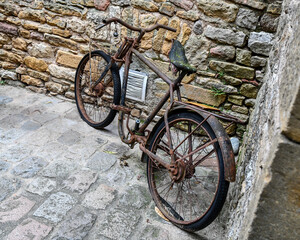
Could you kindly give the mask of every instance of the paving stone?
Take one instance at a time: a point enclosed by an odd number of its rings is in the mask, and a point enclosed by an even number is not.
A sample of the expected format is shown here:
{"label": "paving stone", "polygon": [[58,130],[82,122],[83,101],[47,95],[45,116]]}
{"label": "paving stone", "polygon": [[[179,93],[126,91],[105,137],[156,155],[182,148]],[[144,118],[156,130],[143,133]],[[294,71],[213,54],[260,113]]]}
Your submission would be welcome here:
{"label": "paving stone", "polygon": [[14,129],[11,129],[7,131],[0,130],[0,143],[5,144],[9,144],[16,140],[17,139],[23,136],[25,133],[24,131],[20,131],[20,129],[12,128]]}
{"label": "paving stone", "polygon": [[35,240],[42,239],[47,236],[50,232],[52,228],[51,226],[48,226],[33,219],[29,218],[25,220],[19,225],[8,235],[7,240],[29,240],[33,239]]}
{"label": "paving stone", "polygon": [[15,192],[19,189],[21,185],[21,181],[15,178],[9,178],[9,179],[5,177],[1,177],[0,180],[0,201],[4,200],[6,198],[10,195]]}
{"label": "paving stone", "polygon": [[10,164],[5,161],[1,160],[0,161],[0,173],[6,172],[8,169],[10,165]]}
{"label": "paving stone", "polygon": [[[144,208],[150,203],[151,199],[150,193],[146,187],[139,185],[134,185],[127,189],[126,188],[126,192],[120,197],[119,204],[124,207],[127,208],[139,209]],[[138,198],[136,197],[139,196]]]}
{"label": "paving stone", "polygon": [[90,230],[93,226],[96,220],[97,216],[97,215],[90,213],[84,209],[78,209],[78,208],[73,211],[70,214],[59,226],[57,229],[52,235],[51,239],[54,240],[66,239],[79,240],[84,239],[88,234]]}
{"label": "paving stone", "polygon": [[14,221],[18,220],[28,213],[35,204],[36,203],[22,196],[13,196],[0,203],[0,222],[3,223]]}
{"label": "paving stone", "polygon": [[140,218],[140,214],[132,210],[121,208],[123,209],[117,208],[115,208],[107,213],[105,217],[105,220],[100,223],[100,224],[96,226],[94,226],[98,228],[98,232],[95,236],[91,236],[96,238],[93,239],[101,239],[102,236],[106,237],[110,239],[128,239],[129,237],[135,229],[135,227],[137,224]]}
{"label": "paving stone", "polygon": [[0,105],[3,105],[13,101],[13,98],[12,98],[5,96],[0,96]]}
{"label": "paving stone", "polygon": [[110,143],[104,147],[104,151],[111,152],[114,154],[123,155],[129,151],[131,149],[128,146],[114,143]]}
{"label": "paving stone", "polygon": [[42,168],[48,164],[46,161],[41,158],[37,157],[30,157],[24,160],[13,169],[12,172],[15,175],[22,176],[20,177],[27,178],[32,177],[37,174],[37,172],[41,170]]}
{"label": "paving stone", "polygon": [[81,135],[81,134],[76,131],[70,130],[68,130],[59,137],[58,140],[60,142],[67,145],[72,145],[78,142],[79,142]]}
{"label": "paving stone", "polygon": [[74,173],[70,175],[68,179],[64,182],[64,187],[67,189],[77,193],[81,194],[88,190],[93,183],[97,180],[98,176],[98,175],[95,171],[87,170],[81,170],[79,171]]}
{"label": "paving stone", "polygon": [[23,114],[15,114],[6,117],[2,119],[1,120],[1,127],[4,128],[8,129],[9,128],[15,128],[19,126],[20,126],[20,124],[28,119],[28,116],[26,116]]}
{"label": "paving stone", "polygon": [[77,167],[76,165],[63,161],[57,161],[51,163],[39,173],[45,177],[56,178],[60,178],[64,179],[67,178],[70,173],[71,172]]}
{"label": "paving stone", "polygon": [[7,149],[6,149],[0,153],[0,159],[6,161],[16,163],[14,162],[18,162],[27,157],[30,155],[31,151],[30,149],[20,146],[15,145]]}
{"label": "paving stone", "polygon": [[29,192],[40,195],[40,196],[44,196],[49,193],[53,191],[56,187],[56,181],[48,179],[48,178],[39,177],[35,179],[28,185],[27,184],[26,190]]}
{"label": "paving stone", "polygon": [[106,153],[102,152],[96,152],[87,163],[86,166],[91,169],[101,171],[99,172],[104,172],[109,170],[116,162],[117,161],[117,157],[113,154]]}
{"label": "paving stone", "polygon": [[102,184],[100,185],[99,185],[97,189],[94,191],[87,193],[85,198],[83,201],[83,205],[87,207],[91,207],[95,209],[100,209],[105,210],[108,205],[114,200],[116,194],[114,189],[106,185]]}
{"label": "paving stone", "polygon": [[24,130],[31,131],[37,130],[37,129],[41,127],[41,124],[40,123],[29,120],[23,124],[21,128]]}
{"label": "paving stone", "polygon": [[62,192],[58,192],[58,193],[53,194],[35,211],[33,215],[37,217],[41,217],[46,219],[52,222],[57,223],[61,221],[69,210],[71,209],[76,202],[76,200],[71,196],[67,194]]}

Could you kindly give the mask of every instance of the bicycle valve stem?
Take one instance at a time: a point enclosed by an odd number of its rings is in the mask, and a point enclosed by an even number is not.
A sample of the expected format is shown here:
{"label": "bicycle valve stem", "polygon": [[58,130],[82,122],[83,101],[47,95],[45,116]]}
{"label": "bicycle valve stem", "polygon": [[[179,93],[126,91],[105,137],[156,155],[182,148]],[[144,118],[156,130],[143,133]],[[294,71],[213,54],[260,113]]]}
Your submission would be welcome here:
{"label": "bicycle valve stem", "polygon": [[135,125],[134,130],[137,131],[138,131],[140,123],[140,121],[138,118],[135,123]]}

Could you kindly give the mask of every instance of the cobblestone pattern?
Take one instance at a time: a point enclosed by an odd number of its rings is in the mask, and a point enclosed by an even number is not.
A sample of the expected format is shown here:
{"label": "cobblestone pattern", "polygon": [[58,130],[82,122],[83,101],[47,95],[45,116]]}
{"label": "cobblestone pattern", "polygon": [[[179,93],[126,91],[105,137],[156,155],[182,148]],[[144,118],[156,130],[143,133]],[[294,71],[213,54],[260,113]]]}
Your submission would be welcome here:
{"label": "cobblestone pattern", "polygon": [[[12,84],[25,86],[31,90],[42,93],[58,94],[68,98],[74,99],[74,80],[75,70],[82,56],[89,51],[89,39],[92,40],[92,49],[96,48],[93,44],[104,50],[108,50],[102,43],[109,40],[114,47],[121,38],[113,39],[112,32],[105,28],[98,32],[93,29],[102,19],[114,16],[121,18],[125,21],[136,26],[147,27],[156,23],[166,24],[178,30],[175,33],[161,30],[145,34],[140,45],[140,50],[145,53],[146,57],[162,68],[167,73],[169,62],[167,55],[171,45],[171,39],[176,38],[185,46],[187,58],[198,69],[197,73],[183,80],[189,84],[188,91],[182,91],[185,99],[216,106],[244,121],[248,121],[248,116],[254,107],[246,104],[247,100],[254,102],[260,85],[265,72],[265,68],[280,14],[282,0],[274,1],[250,0],[245,1],[239,0],[185,0],[181,1],[175,0],[120,0],[116,1],[102,0],[46,0],[0,0],[0,78]],[[143,118],[149,113],[165,89],[164,85],[160,84],[155,74],[149,73],[149,69],[137,62],[132,65],[133,69],[148,72],[150,80],[148,85],[146,101],[141,104],[127,104],[133,109],[132,116]],[[238,104],[243,106],[243,110],[234,103],[229,101],[232,95],[246,97]],[[241,127],[234,125],[228,133],[242,138]],[[120,37],[131,33],[123,27],[117,26]],[[23,128],[36,128],[40,125],[29,122]],[[68,142],[68,135],[60,140]]]}
{"label": "cobblestone pattern", "polygon": [[[116,123],[112,123],[107,131],[98,131],[90,127],[81,120],[74,104],[58,98],[34,93],[28,90],[5,85],[0,87],[0,141],[1,176],[0,181],[0,239],[18,240],[23,239],[154,239],[224,239],[223,224],[218,220],[202,231],[195,234],[190,234],[181,230],[160,218],[154,210],[154,204],[149,193],[145,173],[146,165],[140,161],[140,154],[138,148],[132,150],[126,146],[121,144],[116,131]],[[28,121],[39,123],[39,127],[27,129],[23,127]],[[127,158],[128,167],[121,163],[121,159]],[[71,141],[74,137],[78,141]]]}

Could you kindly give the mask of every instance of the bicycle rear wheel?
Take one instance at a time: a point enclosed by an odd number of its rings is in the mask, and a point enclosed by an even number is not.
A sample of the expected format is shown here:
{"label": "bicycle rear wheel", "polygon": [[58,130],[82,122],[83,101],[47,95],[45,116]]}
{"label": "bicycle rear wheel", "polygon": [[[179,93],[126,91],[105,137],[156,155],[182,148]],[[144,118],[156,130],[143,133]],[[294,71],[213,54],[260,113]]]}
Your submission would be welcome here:
{"label": "bicycle rear wheel", "polygon": [[[78,110],[82,119],[91,126],[97,129],[104,128],[112,122],[117,112],[111,108],[113,104],[118,105],[120,101],[121,91],[119,72],[116,64],[113,64],[110,70],[100,84],[93,88],[94,83],[98,80],[110,60],[110,56],[99,50],[91,52],[91,59],[90,54],[86,54],[78,65],[75,78],[75,98]],[[104,89],[101,84],[110,78],[110,82]]]}
{"label": "bicycle rear wheel", "polygon": [[[224,179],[224,168],[221,150],[216,137],[211,127],[207,122],[203,122],[203,118],[197,114],[189,112],[181,112],[177,113],[171,113],[168,118],[172,141],[175,152],[176,165],[173,174],[156,161],[147,157],[147,173],[149,189],[153,199],[156,205],[165,217],[177,226],[187,231],[197,231],[209,225],[217,216],[221,210],[226,198],[229,182]],[[158,156],[167,164],[171,164],[171,159],[164,120],[156,130],[150,142],[149,150]]]}

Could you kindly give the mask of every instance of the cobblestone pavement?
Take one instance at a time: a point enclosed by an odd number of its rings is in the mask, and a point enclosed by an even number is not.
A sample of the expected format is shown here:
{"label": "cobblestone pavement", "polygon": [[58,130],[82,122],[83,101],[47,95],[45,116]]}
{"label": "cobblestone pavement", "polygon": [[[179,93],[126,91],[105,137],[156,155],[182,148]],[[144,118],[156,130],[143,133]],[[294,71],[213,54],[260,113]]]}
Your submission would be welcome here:
{"label": "cobblestone pavement", "polygon": [[[133,150],[120,142],[116,132],[116,125],[112,124],[106,131],[99,131],[90,127],[80,119],[75,104],[64,100],[31,92],[25,89],[8,86],[0,86],[0,227],[0,239],[16,240],[23,239],[151,239],[222,239],[222,226],[217,220],[207,228],[195,234],[187,233],[160,218],[154,211],[154,206],[147,188],[146,175],[146,165],[140,162],[140,154],[137,148]],[[128,167],[121,163],[125,157]]]}

